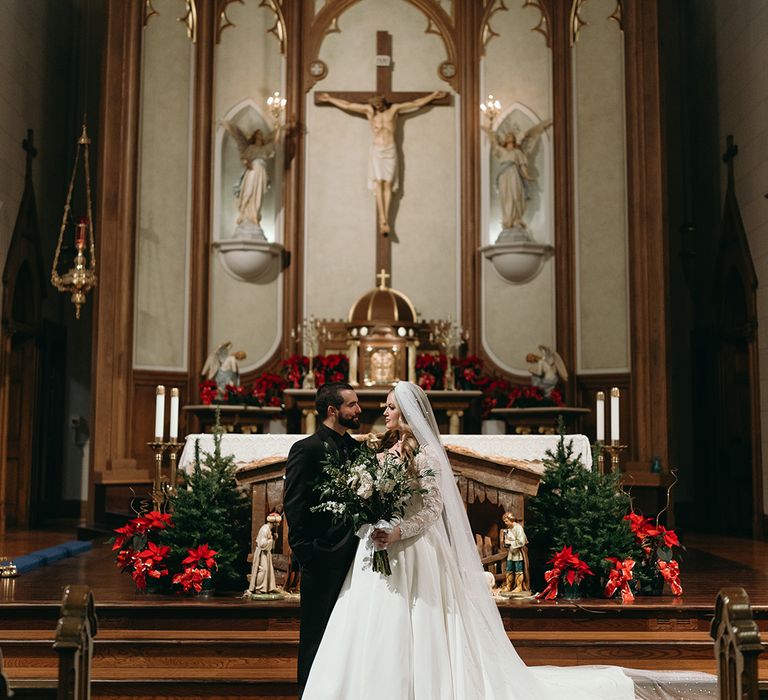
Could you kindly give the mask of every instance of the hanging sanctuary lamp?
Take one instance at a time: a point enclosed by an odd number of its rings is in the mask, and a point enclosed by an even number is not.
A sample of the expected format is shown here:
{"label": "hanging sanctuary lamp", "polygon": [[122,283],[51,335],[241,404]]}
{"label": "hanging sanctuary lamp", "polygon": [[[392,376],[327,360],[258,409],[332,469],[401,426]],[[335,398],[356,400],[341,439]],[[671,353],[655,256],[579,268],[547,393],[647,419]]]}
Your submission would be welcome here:
{"label": "hanging sanctuary lamp", "polygon": [[[74,163],[69,185],[51,273],[51,282],[60,292],[71,293],[71,303],[75,304],[76,318],[80,318],[81,307],[86,303],[86,294],[97,285],[95,246],[93,227],[92,202],[89,163],[89,145],[91,141],[87,133],[86,125],[84,120],[81,134],[78,140]],[[82,157],[86,199],[85,204],[86,215],[78,218],[76,224],[71,212],[73,191],[82,149],[83,153]],[[60,275],[58,271],[60,255],[65,234],[74,228],[75,257],[72,268]]]}

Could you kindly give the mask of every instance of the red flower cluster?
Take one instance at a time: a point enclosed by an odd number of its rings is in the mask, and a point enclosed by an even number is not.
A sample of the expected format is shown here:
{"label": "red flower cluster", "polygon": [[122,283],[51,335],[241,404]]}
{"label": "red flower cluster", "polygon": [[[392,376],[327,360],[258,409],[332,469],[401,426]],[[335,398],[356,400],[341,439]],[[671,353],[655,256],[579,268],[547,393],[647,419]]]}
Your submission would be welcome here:
{"label": "red flower cluster", "polygon": [[283,402],[283,392],[287,385],[286,381],[280,375],[264,372],[256,378],[251,388],[250,395],[251,399],[250,403],[261,406],[281,407]]}
{"label": "red flower cluster", "polygon": [[295,389],[301,388],[304,378],[309,370],[309,358],[303,355],[295,354],[282,362],[282,374],[289,386]]}
{"label": "red flower cluster", "polygon": [[426,391],[444,388],[444,378],[447,365],[447,357],[443,354],[433,354],[425,353],[417,356],[415,365],[416,373],[416,380],[419,386]]}
{"label": "red flower cluster", "polygon": [[115,529],[116,535],[113,545],[113,551],[117,551],[116,564],[122,572],[130,571],[138,590],[146,590],[148,577],[159,579],[170,572],[164,562],[170,552],[169,547],[155,543],[150,539],[153,534],[173,525],[170,515],[154,510],[131,520],[122,527]]}
{"label": "red flower cluster", "polygon": [[670,530],[648,518],[633,512],[623,518],[629,522],[630,527],[642,549],[644,556],[641,566],[647,571],[654,572],[661,577],[668,583],[673,594],[677,596],[682,595],[683,589],[680,581],[679,564],[675,557],[674,548],[683,548],[675,531]]}
{"label": "red flower cluster", "polygon": [[216,382],[213,380],[207,380],[199,384],[200,398],[201,402],[205,405],[211,405],[216,401],[218,393],[218,388]]}
{"label": "red flower cluster", "polygon": [[215,556],[219,553],[209,548],[208,544],[203,544],[196,548],[188,549],[189,555],[181,561],[185,568],[183,572],[175,575],[172,580],[173,585],[182,585],[182,592],[187,593],[193,590],[198,593],[204,588],[204,581],[211,579],[211,569],[216,568]]}
{"label": "red flower cluster", "polygon": [[452,365],[455,377],[455,385],[458,389],[469,390],[483,389],[492,379],[484,373],[484,364],[482,359],[477,356],[472,355],[462,359],[452,358]]}
{"label": "red flower cluster", "polygon": [[349,367],[349,360],[346,354],[330,354],[325,356],[319,355],[314,357],[312,364],[317,388],[328,382],[346,382],[348,377]]}
{"label": "red flower cluster", "polygon": [[535,598],[540,599],[550,600],[558,598],[558,585],[561,579],[570,586],[578,585],[588,575],[594,575],[586,563],[580,559],[579,554],[573,552],[571,546],[565,546],[546,563],[552,564],[552,569],[544,573],[547,586]]}

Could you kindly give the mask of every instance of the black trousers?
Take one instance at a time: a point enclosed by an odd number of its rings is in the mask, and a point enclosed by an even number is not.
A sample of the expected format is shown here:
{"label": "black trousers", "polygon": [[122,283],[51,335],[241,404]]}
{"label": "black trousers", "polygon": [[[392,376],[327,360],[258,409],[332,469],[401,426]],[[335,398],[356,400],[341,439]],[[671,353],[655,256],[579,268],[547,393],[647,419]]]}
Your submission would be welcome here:
{"label": "black trousers", "polygon": [[298,671],[297,676],[300,697],[304,690],[311,668],[329,619],[346,577],[348,568],[326,568],[302,567],[301,571],[300,608],[301,612],[300,625],[300,637],[298,655]]}

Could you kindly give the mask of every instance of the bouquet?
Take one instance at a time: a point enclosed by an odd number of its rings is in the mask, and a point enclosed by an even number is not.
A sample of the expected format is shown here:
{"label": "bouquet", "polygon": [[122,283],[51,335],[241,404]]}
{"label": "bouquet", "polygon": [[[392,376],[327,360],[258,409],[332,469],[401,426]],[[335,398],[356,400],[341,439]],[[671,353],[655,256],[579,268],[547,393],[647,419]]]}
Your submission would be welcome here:
{"label": "bouquet", "polygon": [[[371,447],[363,443],[352,459],[342,462],[337,451],[327,445],[321,478],[315,489],[319,495],[320,503],[310,509],[314,512],[324,511],[332,514],[336,520],[347,521],[362,538],[375,528],[390,529],[403,516],[406,505],[414,494],[427,492],[418,485],[418,478],[435,475],[432,470],[424,470],[417,474],[409,471],[406,463],[394,454],[384,452],[382,460]],[[392,575],[387,550],[374,549],[372,570],[385,575]]]}

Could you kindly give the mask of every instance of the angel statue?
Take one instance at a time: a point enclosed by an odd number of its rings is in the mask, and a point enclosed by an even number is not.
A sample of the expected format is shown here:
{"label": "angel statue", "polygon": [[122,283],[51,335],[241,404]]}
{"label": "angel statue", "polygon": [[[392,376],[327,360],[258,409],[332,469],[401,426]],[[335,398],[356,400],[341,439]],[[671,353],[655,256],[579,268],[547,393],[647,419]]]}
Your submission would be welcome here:
{"label": "angel statue", "polygon": [[531,375],[531,383],[542,390],[547,398],[560,380],[567,381],[568,375],[564,362],[559,354],[547,346],[539,345],[538,349],[540,354],[530,353],[526,356],[526,360],[529,364],[528,370]]}
{"label": "angel statue", "polygon": [[208,380],[212,380],[216,382],[219,395],[225,396],[227,385],[240,386],[240,380],[238,363],[246,358],[246,353],[241,350],[231,352],[232,344],[229,340],[220,344],[207,358],[201,372]]}
{"label": "angel statue", "polygon": [[235,191],[238,209],[237,225],[235,236],[263,237],[263,231],[260,226],[263,197],[270,185],[267,169],[268,161],[274,157],[280,136],[281,127],[279,121],[271,133],[266,134],[260,129],[255,129],[248,138],[237,125],[229,121],[223,121],[222,124],[236,142],[241,161],[245,168]]}
{"label": "angel statue", "polygon": [[542,134],[552,123],[551,119],[533,125],[519,141],[513,128],[503,132],[495,131],[488,125],[482,125],[490,140],[493,155],[500,162],[500,169],[497,175],[497,187],[501,205],[503,229],[527,229],[523,219],[530,195],[530,188],[536,179],[530,175],[530,162]]}

